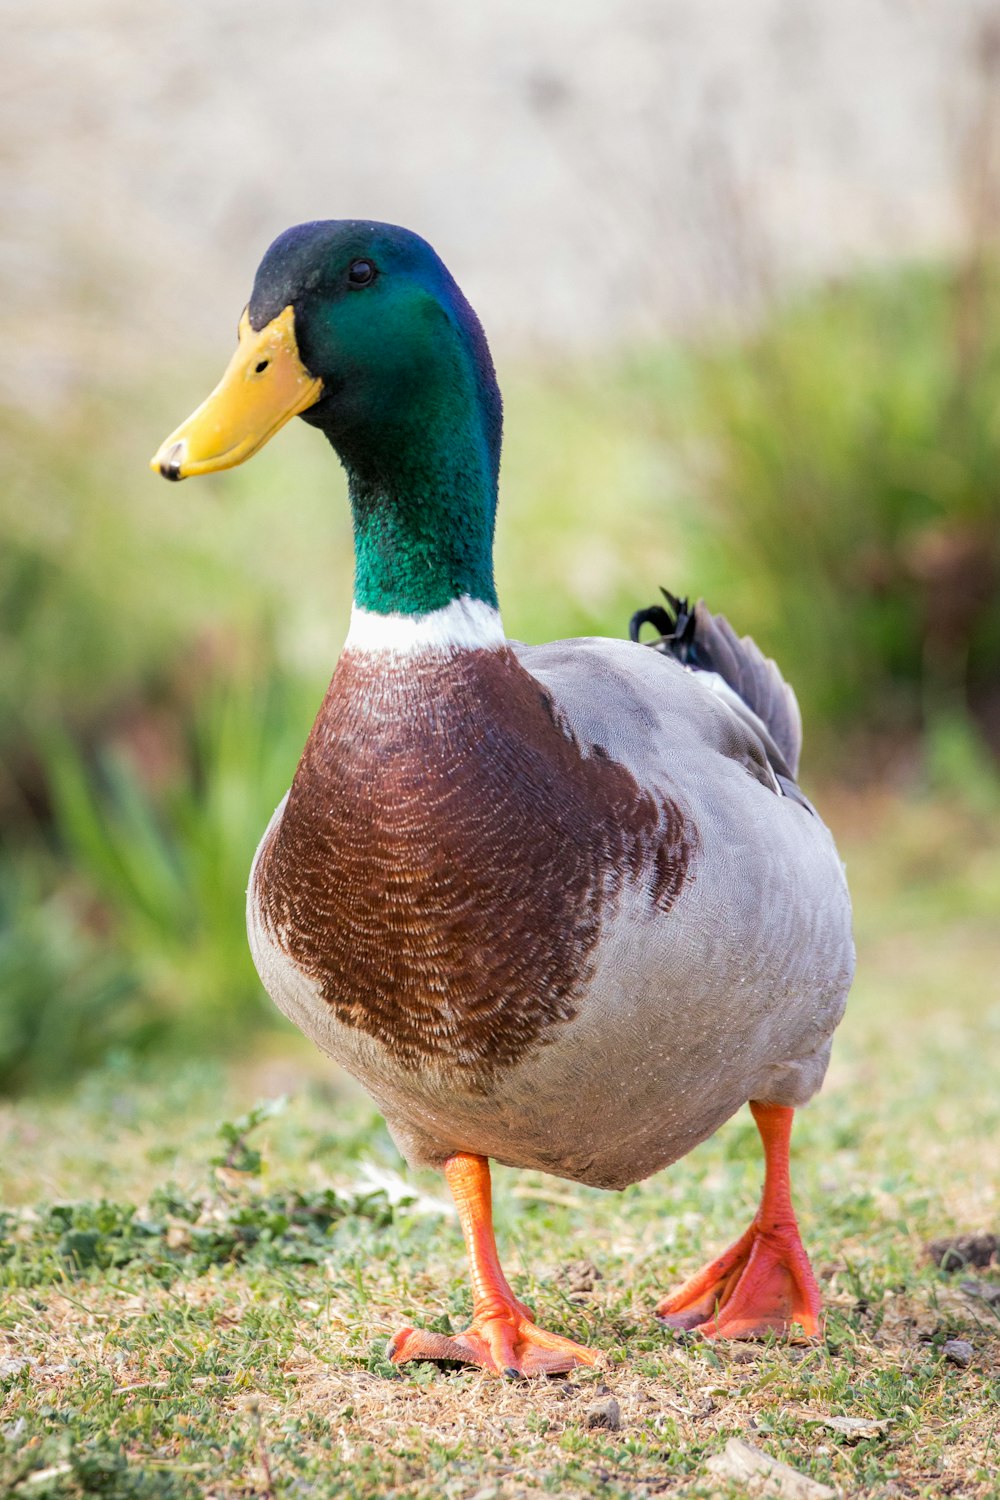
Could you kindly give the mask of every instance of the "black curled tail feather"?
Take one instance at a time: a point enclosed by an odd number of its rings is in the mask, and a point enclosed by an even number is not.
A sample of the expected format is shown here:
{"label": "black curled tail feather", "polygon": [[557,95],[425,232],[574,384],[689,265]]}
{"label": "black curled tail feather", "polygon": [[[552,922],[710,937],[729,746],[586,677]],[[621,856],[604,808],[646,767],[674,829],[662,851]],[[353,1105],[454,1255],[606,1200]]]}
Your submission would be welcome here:
{"label": "black curled tail feather", "polygon": [[648,623],[660,632],[660,639],[649,643],[656,649],[670,655],[692,670],[716,673],[762,723],[773,740],[792,778],[797,778],[802,739],[801,718],[796,698],[773,660],[766,658],[750,636],[738,638],[724,615],[713,615],[700,600],[692,608],[687,599],[680,599],[661,588],[669,609],[657,604],[634,614],[630,622],[629,637],[638,643],[642,626]]}

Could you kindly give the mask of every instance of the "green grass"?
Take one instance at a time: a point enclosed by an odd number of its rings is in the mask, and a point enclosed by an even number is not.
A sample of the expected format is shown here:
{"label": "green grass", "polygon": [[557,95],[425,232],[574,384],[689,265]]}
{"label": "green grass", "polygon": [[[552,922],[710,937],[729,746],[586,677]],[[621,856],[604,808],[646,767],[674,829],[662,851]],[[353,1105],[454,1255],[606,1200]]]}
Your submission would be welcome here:
{"label": "green grass", "polygon": [[[670,1171],[615,1197],[533,1174],[496,1170],[497,1223],[512,1282],[548,1325],[601,1348],[607,1368],[514,1386],[474,1372],[385,1365],[384,1340],[405,1321],[459,1328],[469,1305],[460,1239],[436,1176],[413,1176],[400,1165],[381,1121],[354,1087],[285,1032],[241,1065],[113,1058],[63,1098],[34,1096],[0,1111],[0,1387],[0,1493],[19,1497],[134,1496],[624,1496],[733,1494],[705,1466],[734,1433],[847,1496],[996,1496],[1000,1340],[998,1309],[960,1289],[964,1278],[997,1284],[997,1269],[945,1275],[926,1258],[927,1239],[998,1226],[1000,1098],[997,1089],[1000,856],[981,817],[937,800],[840,795],[826,800],[848,862],[858,914],[860,974],[824,1093],[797,1121],[793,1169],[800,1215],[829,1311],[821,1346],[723,1346],[673,1339],[650,1318],[656,1297],[738,1233],[754,1208],[761,1171],[755,1133],[745,1112]],[[611,1390],[621,1406],[620,1431],[591,1426],[587,1415]],[[822,1425],[838,1415],[886,1423],[858,1440]],[[944,1358],[944,1342],[959,1336],[974,1345],[968,1370]],[[585,1291],[568,1268],[585,1258],[601,1273]],[[288,1093],[288,1105],[246,1116],[255,1099]]]}

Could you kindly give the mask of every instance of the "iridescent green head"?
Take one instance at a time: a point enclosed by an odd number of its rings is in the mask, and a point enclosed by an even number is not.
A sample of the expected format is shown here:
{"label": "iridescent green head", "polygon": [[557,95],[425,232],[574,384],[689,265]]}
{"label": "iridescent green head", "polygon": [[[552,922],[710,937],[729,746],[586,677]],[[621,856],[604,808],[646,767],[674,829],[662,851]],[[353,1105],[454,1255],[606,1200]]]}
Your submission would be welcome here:
{"label": "iridescent green head", "polygon": [[246,460],[296,413],[326,434],[347,470],[355,528],[357,603],[374,612],[425,613],[465,595],[495,605],[491,560],[502,425],[501,400],[486,339],[474,313],[434,250],[417,235],[395,226],[359,221],[323,221],[290,228],[271,245],[258,269],[249,303],[241,319],[239,347],[217,390],[161,447],[151,465],[171,480],[229,467]]}

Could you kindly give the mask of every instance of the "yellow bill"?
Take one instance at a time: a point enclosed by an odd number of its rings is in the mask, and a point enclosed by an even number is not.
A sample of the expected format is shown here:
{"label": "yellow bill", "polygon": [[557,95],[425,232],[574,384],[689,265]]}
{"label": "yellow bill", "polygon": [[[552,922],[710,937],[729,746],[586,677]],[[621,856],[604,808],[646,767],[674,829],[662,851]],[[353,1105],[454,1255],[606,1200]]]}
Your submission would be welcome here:
{"label": "yellow bill", "polygon": [[164,441],[149,465],[171,481],[237,466],[258,451],[291,418],[315,404],[322,393],[322,380],[309,374],[300,360],[295,334],[293,305],[288,306],[259,332],[252,330],[246,310],[240,321],[238,347],[220,383],[195,412]]}

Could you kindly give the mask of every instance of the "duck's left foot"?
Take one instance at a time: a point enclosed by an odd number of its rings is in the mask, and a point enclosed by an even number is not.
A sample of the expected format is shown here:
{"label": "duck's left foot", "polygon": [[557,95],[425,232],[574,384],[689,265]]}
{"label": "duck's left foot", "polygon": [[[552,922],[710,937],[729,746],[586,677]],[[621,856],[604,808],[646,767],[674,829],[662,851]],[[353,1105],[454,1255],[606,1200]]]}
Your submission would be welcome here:
{"label": "duck's left foot", "polygon": [[476,1313],[470,1326],[463,1333],[450,1337],[429,1331],[406,1328],[395,1335],[388,1347],[389,1357],[394,1364],[416,1359],[453,1361],[477,1365],[490,1372],[510,1377],[544,1375],[567,1372],[580,1365],[594,1365],[598,1359],[596,1353],[566,1338],[550,1333],[534,1324],[526,1308],[515,1305]]}
{"label": "duck's left foot", "polygon": [[820,1335],[823,1321],[820,1293],[801,1239],[791,1202],[788,1167],[788,1147],[793,1112],[791,1108],[750,1103],[763,1140],[766,1157],[765,1183],[760,1207],[749,1229],[723,1254],[656,1307],[657,1316],[675,1328],[695,1331],[710,1337],[749,1339],[791,1333],[796,1326],[808,1339]]}

